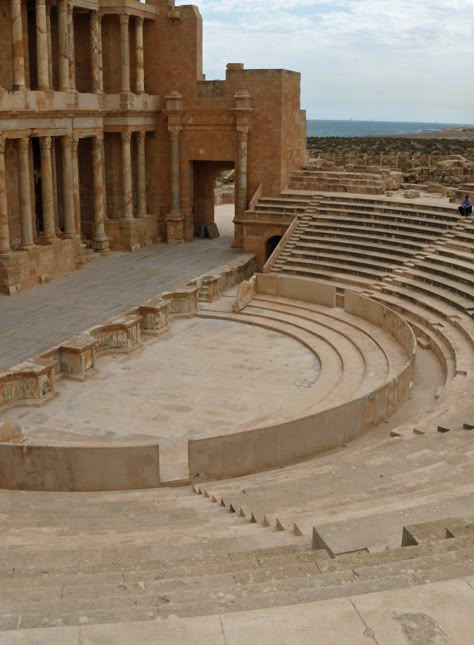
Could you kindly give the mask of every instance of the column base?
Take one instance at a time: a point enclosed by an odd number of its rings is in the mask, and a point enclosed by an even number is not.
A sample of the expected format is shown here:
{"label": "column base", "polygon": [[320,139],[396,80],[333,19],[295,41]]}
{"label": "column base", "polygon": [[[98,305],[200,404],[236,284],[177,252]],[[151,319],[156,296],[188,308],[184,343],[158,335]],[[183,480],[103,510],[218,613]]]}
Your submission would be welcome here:
{"label": "column base", "polygon": [[43,245],[50,245],[54,244],[57,240],[58,239],[56,236],[52,236],[52,237],[43,238],[40,240],[40,244]]}
{"label": "column base", "polygon": [[97,252],[104,252],[109,250],[109,238],[105,236],[98,236],[92,238],[92,248]]}
{"label": "column base", "polygon": [[184,243],[184,229],[185,217],[180,213],[171,213],[166,216],[167,234],[167,242],[171,244]]}
{"label": "column base", "polygon": [[21,251],[29,251],[35,247],[37,245],[33,243],[31,244],[27,244],[23,245],[23,244],[18,247],[18,250]]}

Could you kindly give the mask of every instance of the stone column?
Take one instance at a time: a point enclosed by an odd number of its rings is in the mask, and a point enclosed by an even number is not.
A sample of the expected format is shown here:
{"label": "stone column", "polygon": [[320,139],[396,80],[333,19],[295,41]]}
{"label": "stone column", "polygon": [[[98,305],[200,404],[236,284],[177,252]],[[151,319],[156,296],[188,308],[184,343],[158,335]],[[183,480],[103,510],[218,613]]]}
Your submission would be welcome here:
{"label": "stone column", "polygon": [[33,223],[33,216],[31,198],[30,165],[29,160],[29,138],[23,138],[19,140],[19,181],[20,203],[21,235],[21,249],[26,250],[34,246]]}
{"label": "stone column", "polygon": [[49,89],[49,77],[48,48],[47,25],[46,0],[36,0],[36,48],[37,68],[38,90],[44,90]]}
{"label": "stone column", "polygon": [[59,90],[64,91],[68,90],[70,86],[69,69],[69,53],[68,30],[68,13],[67,0],[58,0],[58,37],[59,59]]}
{"label": "stone column", "polygon": [[21,88],[25,88],[25,68],[24,53],[23,30],[22,23],[21,0],[11,0],[11,16],[12,38],[12,50],[13,72],[13,83]]}
{"label": "stone column", "polygon": [[103,57],[102,34],[102,14],[97,14],[97,54],[98,76],[98,92],[103,92]]}
{"label": "stone column", "polygon": [[105,215],[105,201],[104,178],[103,153],[103,136],[99,135],[93,138],[93,162],[94,184],[94,220],[93,247],[96,251],[103,251],[109,248],[109,242],[105,232],[105,227],[104,223]]}
{"label": "stone column", "polygon": [[81,209],[80,198],[79,179],[78,156],[78,152],[79,138],[73,135],[72,140],[72,184],[74,208],[74,220],[75,224],[74,226],[76,231],[80,236],[81,232]]}
{"label": "stone column", "polygon": [[63,196],[64,218],[64,238],[69,239],[76,237],[74,196],[73,187],[73,144],[72,137],[68,135],[61,138],[62,153],[63,183]]}
{"label": "stone column", "polygon": [[11,253],[9,227],[8,207],[7,198],[6,170],[5,157],[5,146],[6,142],[3,136],[0,139],[0,259],[9,257]]}
{"label": "stone column", "polygon": [[68,49],[69,80],[69,89],[75,90],[76,86],[75,77],[75,55],[74,32],[73,10],[73,6],[69,1],[67,8],[67,23],[68,27],[67,31]]}
{"label": "stone column", "polygon": [[180,178],[180,132],[182,128],[179,126],[172,126],[170,129],[170,169],[171,183],[170,187],[171,191],[171,213],[181,213]]}
{"label": "stone column", "polygon": [[52,159],[51,151],[52,145],[52,140],[50,136],[40,137],[41,165],[41,186],[42,200],[43,222],[43,241],[50,244],[56,239],[55,231],[54,193],[53,186]]}
{"label": "stone column", "polygon": [[90,15],[91,41],[92,89],[95,92],[101,92],[102,90],[101,78],[102,74],[102,59],[101,36],[101,22],[97,12],[93,11]]}
{"label": "stone column", "polygon": [[248,179],[247,175],[248,161],[248,130],[243,128],[238,130],[239,149],[238,150],[238,176],[239,180],[238,184],[237,207],[237,213],[241,214],[247,210],[248,202]]}
{"label": "stone column", "polygon": [[236,217],[242,215],[248,207],[248,135],[250,128],[250,118],[253,111],[251,107],[251,95],[245,90],[240,90],[234,96],[235,106],[233,110],[236,120],[236,127],[238,139],[237,166],[237,190]]}
{"label": "stone column", "polygon": [[129,14],[120,13],[121,53],[121,92],[130,92],[130,65],[129,42]]}
{"label": "stone column", "polygon": [[184,112],[182,95],[176,91],[171,91],[165,98],[165,111],[168,121],[168,129],[170,138],[170,213],[166,216],[167,228],[167,239],[169,243],[184,242],[184,217],[181,211],[181,193],[180,170],[180,133],[183,128],[182,123],[182,117]]}
{"label": "stone column", "polygon": [[131,144],[131,135],[127,132],[121,132],[122,150],[122,179],[123,201],[123,218],[128,219],[133,218],[133,203],[132,180]]}
{"label": "stone column", "polygon": [[137,171],[138,205],[138,217],[141,218],[146,217],[147,213],[146,192],[146,171],[145,148],[146,132],[140,130],[137,134],[138,143],[137,156]]}
{"label": "stone column", "polygon": [[144,54],[143,31],[144,19],[141,17],[137,17],[135,21],[136,29],[136,93],[141,94],[145,92],[144,77]]}
{"label": "stone column", "polygon": [[51,6],[47,4],[46,10],[47,14],[47,32],[48,54],[48,84],[49,88],[53,88],[53,72],[52,49],[52,45],[51,22]]}

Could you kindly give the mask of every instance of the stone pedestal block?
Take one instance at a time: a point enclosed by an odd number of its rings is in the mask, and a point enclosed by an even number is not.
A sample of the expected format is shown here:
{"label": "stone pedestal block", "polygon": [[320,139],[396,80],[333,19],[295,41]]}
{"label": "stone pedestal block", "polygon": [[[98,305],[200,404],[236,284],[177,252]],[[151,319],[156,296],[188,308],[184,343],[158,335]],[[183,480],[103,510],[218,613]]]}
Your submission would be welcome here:
{"label": "stone pedestal block", "polygon": [[70,339],[60,345],[60,370],[64,377],[76,380],[84,381],[95,373],[95,349],[98,343],[97,339],[87,334],[81,334]]}
{"label": "stone pedestal block", "polygon": [[184,233],[185,217],[182,215],[170,214],[166,216],[167,232],[167,239],[168,243],[182,243],[184,240]]}
{"label": "stone pedestal block", "polygon": [[160,298],[148,300],[138,307],[137,313],[141,316],[141,321],[140,325],[143,332],[158,335],[165,333],[168,329],[168,325],[170,308],[170,303]]}
{"label": "stone pedestal block", "polygon": [[22,362],[16,365],[9,370],[0,374],[0,408],[17,404],[28,405],[41,405],[50,399],[55,395],[55,386],[54,375],[55,361],[50,359],[37,359]]}

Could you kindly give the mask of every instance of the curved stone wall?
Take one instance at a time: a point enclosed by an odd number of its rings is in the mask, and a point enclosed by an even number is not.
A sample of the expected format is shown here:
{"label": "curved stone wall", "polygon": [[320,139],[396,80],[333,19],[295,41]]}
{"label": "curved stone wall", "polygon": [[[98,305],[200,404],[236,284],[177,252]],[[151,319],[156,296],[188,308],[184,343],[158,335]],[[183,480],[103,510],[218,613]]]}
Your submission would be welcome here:
{"label": "curved stone wall", "polygon": [[[408,354],[408,360],[400,373],[371,393],[326,410],[280,424],[236,433],[188,441],[189,472],[191,481],[228,478],[258,472],[262,470],[281,466],[310,457],[342,445],[358,436],[393,414],[408,397],[415,374],[416,339],[409,325],[398,314],[386,307],[354,292],[345,291],[345,308],[347,312],[373,322],[389,332]],[[304,300],[319,303],[321,298],[326,302],[329,296],[328,287],[307,279],[283,276],[263,276],[257,275],[257,287],[274,295],[294,293],[295,299],[304,295]]]}

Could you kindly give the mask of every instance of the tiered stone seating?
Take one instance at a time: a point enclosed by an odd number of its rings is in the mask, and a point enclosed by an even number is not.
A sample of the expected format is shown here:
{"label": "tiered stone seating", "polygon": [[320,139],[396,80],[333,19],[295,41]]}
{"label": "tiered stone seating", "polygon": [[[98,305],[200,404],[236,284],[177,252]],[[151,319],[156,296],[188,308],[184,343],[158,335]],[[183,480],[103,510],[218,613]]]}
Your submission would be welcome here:
{"label": "tiered stone seating", "polygon": [[377,173],[316,170],[310,166],[306,166],[301,170],[295,171],[292,176],[289,187],[291,189],[315,191],[330,191],[348,193],[379,194],[383,194],[386,188],[382,174]]}
{"label": "tiered stone seating", "polygon": [[[305,539],[286,532],[264,529],[190,492],[155,491],[151,492],[88,495],[86,504],[81,494],[42,494],[1,494],[5,546],[0,564],[2,575],[0,628],[10,643],[18,631],[27,642],[29,628],[44,629],[44,638],[33,642],[53,642],[55,627],[152,621],[159,617],[203,615],[299,603],[410,586],[436,580],[448,579],[461,570],[465,576],[474,571],[471,555],[474,537],[470,523],[450,520],[441,523],[430,539],[423,540],[423,527],[411,527],[405,541],[412,546],[400,547],[402,537],[400,533],[397,548],[381,553],[360,552],[332,558],[326,549],[312,549]],[[442,528],[445,524],[455,537],[445,540]]]}
{"label": "tiered stone seating", "polygon": [[330,194],[315,196],[316,210],[294,234],[272,266],[272,270],[342,283],[359,287],[370,286],[375,279],[381,280],[418,256],[422,252],[430,250],[432,244],[456,231],[459,223],[456,211],[451,208],[429,204],[412,203],[402,204],[386,198],[376,198]]}
{"label": "tiered stone seating", "polygon": [[[108,623],[109,638],[116,638],[123,623],[153,621],[160,617],[208,615],[290,605],[384,591],[474,575],[474,484],[472,478],[474,407],[472,392],[474,366],[473,275],[474,228],[471,220],[458,221],[454,211],[434,205],[337,195],[302,196],[306,205],[291,205],[301,220],[270,271],[313,277],[340,288],[340,305],[347,287],[365,294],[399,312],[411,324],[422,347],[433,349],[445,371],[445,383],[428,409],[419,409],[414,417],[401,409],[395,419],[331,453],[298,464],[233,479],[195,484],[195,496],[190,487],[113,493],[41,493],[1,491],[2,549],[0,556],[0,643],[65,642],[74,626]],[[405,359],[399,347],[373,326],[333,308],[259,293],[235,318],[295,335],[318,355],[331,377],[321,379],[305,414],[343,402],[347,397],[371,395],[379,383],[395,377]],[[261,206],[277,213],[281,204],[270,202]],[[200,315],[220,316],[209,308]],[[30,640],[28,629],[38,628]]]}

